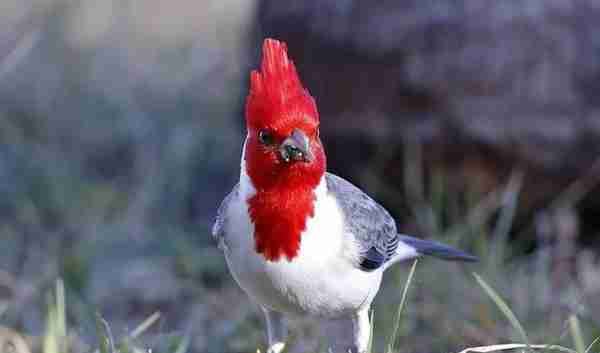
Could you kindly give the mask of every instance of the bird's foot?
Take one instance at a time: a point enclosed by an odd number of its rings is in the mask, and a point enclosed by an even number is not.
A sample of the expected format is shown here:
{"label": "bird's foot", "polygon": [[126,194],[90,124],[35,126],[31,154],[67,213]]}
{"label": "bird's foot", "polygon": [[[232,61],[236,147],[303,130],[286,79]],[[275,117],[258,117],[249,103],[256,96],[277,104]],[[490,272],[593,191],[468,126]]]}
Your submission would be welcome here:
{"label": "bird's foot", "polygon": [[282,353],[285,347],[285,343],[283,342],[278,342],[274,343],[268,348],[267,353]]}

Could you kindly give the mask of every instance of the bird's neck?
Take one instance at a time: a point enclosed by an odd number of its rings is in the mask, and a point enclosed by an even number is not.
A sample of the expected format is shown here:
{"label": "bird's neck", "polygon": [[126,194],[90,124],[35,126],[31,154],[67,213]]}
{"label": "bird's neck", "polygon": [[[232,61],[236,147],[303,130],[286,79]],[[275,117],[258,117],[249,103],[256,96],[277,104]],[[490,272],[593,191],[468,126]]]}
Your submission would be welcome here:
{"label": "bird's neck", "polygon": [[291,262],[298,254],[300,249],[302,234],[305,230],[308,219],[313,217],[318,194],[322,192],[326,185],[323,178],[314,185],[305,184],[291,185],[279,184],[266,188],[256,188],[246,171],[243,159],[240,180],[240,195],[247,204],[248,214],[254,227],[255,250],[269,261],[278,261],[284,258]]}

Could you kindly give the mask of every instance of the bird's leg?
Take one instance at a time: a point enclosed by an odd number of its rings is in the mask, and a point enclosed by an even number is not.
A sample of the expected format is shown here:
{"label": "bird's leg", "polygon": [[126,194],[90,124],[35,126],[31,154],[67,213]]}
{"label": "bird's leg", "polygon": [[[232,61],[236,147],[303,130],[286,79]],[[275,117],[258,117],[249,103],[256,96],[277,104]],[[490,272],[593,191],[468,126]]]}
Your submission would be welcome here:
{"label": "bird's leg", "polygon": [[366,307],[355,313],[352,319],[353,332],[354,346],[355,346],[353,352],[360,353],[366,353],[368,349],[369,341],[370,341],[371,325],[369,317],[369,307]]}
{"label": "bird's leg", "polygon": [[265,308],[262,309],[264,313],[267,327],[268,341],[268,347],[267,353],[278,353],[282,352],[285,347],[285,340],[287,335],[287,331],[283,316],[282,314]]}

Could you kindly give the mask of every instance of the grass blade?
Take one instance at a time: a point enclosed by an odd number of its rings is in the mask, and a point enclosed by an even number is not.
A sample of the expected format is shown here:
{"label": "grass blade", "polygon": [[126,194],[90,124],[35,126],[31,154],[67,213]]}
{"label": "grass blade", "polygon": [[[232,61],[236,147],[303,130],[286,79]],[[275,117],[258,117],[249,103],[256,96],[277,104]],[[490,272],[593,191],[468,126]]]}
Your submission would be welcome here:
{"label": "grass blade", "polygon": [[182,339],[180,343],[177,346],[177,350],[176,348],[175,353],[186,353],[188,350],[191,340],[190,335],[188,334],[186,334]]}
{"label": "grass blade", "polygon": [[46,327],[44,336],[43,341],[43,351],[46,353],[58,353],[58,339],[56,333],[56,308],[49,299],[48,311],[47,314],[46,323]]}
{"label": "grass blade", "polygon": [[395,320],[395,324],[392,333],[391,337],[388,343],[388,348],[387,352],[392,353],[393,348],[396,340],[399,329],[401,315],[406,302],[407,295],[409,287],[412,281],[416,268],[419,259],[415,259],[413,263],[407,278],[403,291],[400,304],[399,305]]}
{"label": "grass blade", "polygon": [[369,320],[370,324],[370,329],[368,346],[367,351],[368,353],[372,353],[373,338],[374,328],[374,312],[372,309],[371,311]]}
{"label": "grass blade", "polygon": [[96,315],[96,324],[98,339],[100,344],[99,347],[99,353],[116,353],[115,343],[110,327],[104,318],[98,312]]}
{"label": "grass blade", "polygon": [[587,353],[591,352],[591,349],[596,343],[600,341],[600,336],[599,336],[595,338],[592,342],[587,348],[585,351],[585,353]]}
{"label": "grass blade", "polygon": [[161,313],[157,311],[150,316],[146,319],[131,332],[130,337],[134,339],[141,335],[143,333],[151,326],[161,317]]}
{"label": "grass blade", "polygon": [[48,305],[46,323],[46,327],[43,339],[43,351],[46,353],[64,353],[69,351],[67,335],[66,320],[66,309],[64,285],[63,280],[59,279],[56,282],[54,293],[49,293],[48,298]]}
{"label": "grass blade", "polygon": [[485,346],[473,347],[465,349],[458,353],[487,353],[508,350],[512,350],[525,348],[530,349],[537,349],[555,351],[567,353],[578,353],[571,349],[564,347],[556,345],[546,345],[540,344],[536,345],[520,344],[514,344],[505,344]]}
{"label": "grass blade", "polygon": [[56,282],[56,289],[55,287],[56,295],[56,312],[57,334],[64,339],[67,335],[66,322],[66,303],[64,283],[62,279],[58,279]]}
{"label": "grass blade", "polygon": [[530,346],[530,342],[527,334],[522,326],[510,308],[506,303],[497,293],[491,286],[489,286],[478,274],[474,273],[473,274],[475,278],[478,283],[492,300],[508,320],[513,327],[519,334],[528,348]]}
{"label": "grass blade", "polygon": [[584,340],[580,324],[578,319],[576,315],[571,315],[569,318],[569,326],[572,338],[575,346],[575,350],[579,353],[583,353],[586,351],[585,346]]}
{"label": "grass blade", "polygon": [[492,238],[497,246],[495,260],[493,265],[498,266],[504,258],[507,249],[509,232],[513,225],[521,189],[523,184],[524,172],[520,170],[517,170],[512,172],[509,180],[502,194],[502,205],[497,223],[494,229]]}

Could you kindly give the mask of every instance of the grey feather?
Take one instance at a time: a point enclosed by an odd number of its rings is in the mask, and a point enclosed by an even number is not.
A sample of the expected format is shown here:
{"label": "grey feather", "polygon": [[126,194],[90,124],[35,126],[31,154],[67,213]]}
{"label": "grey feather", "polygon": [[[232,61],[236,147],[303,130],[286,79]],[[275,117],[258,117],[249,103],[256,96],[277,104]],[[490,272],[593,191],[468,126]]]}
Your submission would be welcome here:
{"label": "grey feather", "polygon": [[366,271],[376,270],[393,257],[397,249],[399,240],[394,219],[384,208],[354,185],[340,177],[327,172],[326,179],[328,191],[334,195],[345,217],[345,228],[346,233],[352,234],[359,245],[361,253],[361,260],[360,267]]}
{"label": "grey feather", "polygon": [[221,249],[224,245],[224,238],[225,226],[227,222],[227,210],[232,199],[237,195],[239,187],[239,183],[233,187],[231,192],[224,198],[219,207],[217,211],[217,215],[214,223],[212,229],[212,235],[214,240],[215,240]]}
{"label": "grey feather", "polygon": [[400,241],[414,248],[419,254],[437,257],[438,258],[451,261],[460,261],[473,262],[478,261],[478,258],[462,251],[441,243],[429,240],[420,239],[404,235],[399,235]]}

